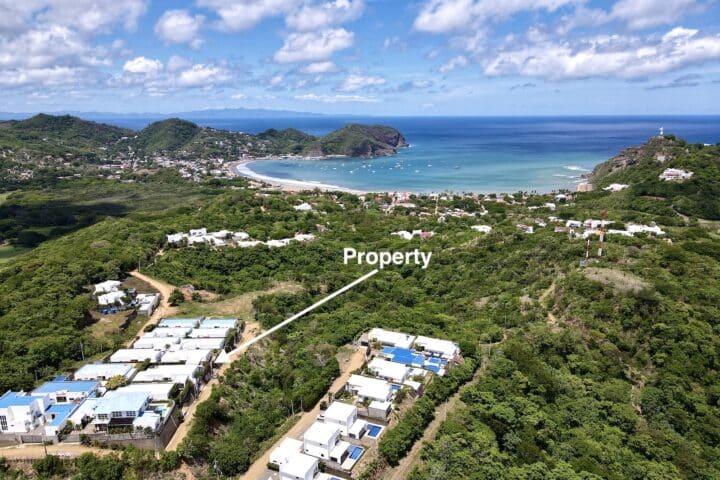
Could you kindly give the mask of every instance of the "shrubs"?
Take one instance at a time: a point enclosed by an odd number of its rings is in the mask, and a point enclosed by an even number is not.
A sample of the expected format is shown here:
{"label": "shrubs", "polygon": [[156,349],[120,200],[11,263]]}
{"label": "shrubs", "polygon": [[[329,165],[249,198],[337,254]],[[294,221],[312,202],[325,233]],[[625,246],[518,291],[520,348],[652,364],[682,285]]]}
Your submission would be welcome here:
{"label": "shrubs", "polygon": [[435,407],[450,397],[465,383],[471,379],[477,367],[477,363],[472,359],[467,359],[463,364],[449,370],[445,377],[438,377],[427,389],[424,396],[417,400],[415,404],[409,409],[394,428],[387,430],[379,443],[378,449],[381,457],[391,465],[397,465],[402,458],[407,454],[417,440],[422,437],[424,431],[433,419]]}

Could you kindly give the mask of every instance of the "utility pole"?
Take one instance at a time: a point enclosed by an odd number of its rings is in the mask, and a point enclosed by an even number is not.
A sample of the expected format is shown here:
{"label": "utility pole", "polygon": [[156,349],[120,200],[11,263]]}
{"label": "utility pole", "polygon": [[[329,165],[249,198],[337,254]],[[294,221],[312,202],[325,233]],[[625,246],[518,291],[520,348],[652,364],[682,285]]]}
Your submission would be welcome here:
{"label": "utility pole", "polygon": [[80,348],[81,352],[82,360],[85,361],[84,350],[83,342],[81,340],[80,342]]}

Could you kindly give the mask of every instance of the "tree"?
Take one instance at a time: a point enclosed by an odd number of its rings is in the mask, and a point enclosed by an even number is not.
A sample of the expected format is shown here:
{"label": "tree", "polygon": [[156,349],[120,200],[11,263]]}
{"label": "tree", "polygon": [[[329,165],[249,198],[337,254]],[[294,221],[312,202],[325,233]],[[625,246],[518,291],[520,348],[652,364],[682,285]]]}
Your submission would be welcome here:
{"label": "tree", "polygon": [[126,377],[122,375],[117,375],[112,377],[107,381],[106,386],[107,390],[114,390],[120,387],[124,386],[128,383]]}
{"label": "tree", "polygon": [[169,302],[172,306],[176,306],[184,302],[185,298],[183,294],[179,289],[175,288],[172,292],[168,300]]}

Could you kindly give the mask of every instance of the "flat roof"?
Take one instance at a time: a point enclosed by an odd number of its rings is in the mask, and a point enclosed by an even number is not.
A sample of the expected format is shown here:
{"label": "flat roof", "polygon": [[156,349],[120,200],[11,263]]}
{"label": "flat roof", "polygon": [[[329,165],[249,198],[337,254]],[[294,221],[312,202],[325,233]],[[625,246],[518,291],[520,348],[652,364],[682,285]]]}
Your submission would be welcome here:
{"label": "flat roof", "polygon": [[333,438],[339,431],[338,426],[318,422],[314,422],[304,434],[303,439],[309,441],[315,442],[324,445],[328,445]]}
{"label": "flat roof", "polygon": [[39,393],[46,394],[64,391],[71,392],[75,392],[88,393],[88,394],[98,388],[99,383],[95,381],[52,381],[44,383],[31,392],[34,394]]}
{"label": "flat roof", "polygon": [[350,416],[354,414],[358,410],[355,406],[339,401],[334,401],[326,410],[324,414],[325,418],[329,418],[337,420],[346,420]]}
{"label": "flat roof", "polygon": [[109,391],[102,397],[98,399],[95,411],[96,414],[104,413],[109,414],[116,411],[139,411],[145,404],[150,396],[146,393],[136,392],[127,392]]}
{"label": "flat roof", "polygon": [[376,370],[379,375],[391,378],[396,381],[403,381],[409,373],[409,370],[405,364],[381,359],[376,357],[368,365],[369,370]]}
{"label": "flat roof", "polygon": [[301,453],[297,453],[288,458],[287,462],[279,466],[281,474],[287,474],[294,477],[301,478],[305,478],[307,473],[317,468],[318,460],[312,456]]}
{"label": "flat roof", "polygon": [[37,398],[23,392],[17,392],[7,391],[0,399],[0,408],[5,408],[15,406],[27,406],[31,404]]}
{"label": "flat roof", "polygon": [[104,377],[120,375],[125,376],[133,371],[134,368],[132,364],[128,363],[99,363],[95,364],[88,364],[84,365],[75,372],[75,377],[81,376],[87,377],[106,376]]}
{"label": "flat roof", "polygon": [[45,415],[50,414],[54,415],[54,417],[49,424],[51,426],[58,426],[70,416],[76,409],[80,405],[74,404],[53,404],[45,411]]}

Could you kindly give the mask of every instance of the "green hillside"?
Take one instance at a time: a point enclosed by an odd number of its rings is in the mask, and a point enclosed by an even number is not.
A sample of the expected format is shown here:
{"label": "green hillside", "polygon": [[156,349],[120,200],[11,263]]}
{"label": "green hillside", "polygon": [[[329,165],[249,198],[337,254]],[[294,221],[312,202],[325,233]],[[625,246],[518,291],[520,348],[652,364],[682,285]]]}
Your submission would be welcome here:
{"label": "green hillside", "polygon": [[137,149],[148,153],[165,151],[170,152],[175,152],[182,149],[197,136],[202,129],[195,124],[191,122],[175,118],[156,122],[151,124],[139,132],[132,143]]}

